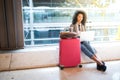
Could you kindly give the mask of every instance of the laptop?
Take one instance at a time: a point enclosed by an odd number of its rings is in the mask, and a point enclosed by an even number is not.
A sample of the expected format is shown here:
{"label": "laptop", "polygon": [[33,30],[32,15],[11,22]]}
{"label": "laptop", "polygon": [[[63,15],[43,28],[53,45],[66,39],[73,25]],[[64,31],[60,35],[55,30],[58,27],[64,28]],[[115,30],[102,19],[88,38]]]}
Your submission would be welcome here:
{"label": "laptop", "polygon": [[93,41],[95,36],[95,31],[84,31],[86,32],[81,32],[80,35],[80,40],[83,41]]}

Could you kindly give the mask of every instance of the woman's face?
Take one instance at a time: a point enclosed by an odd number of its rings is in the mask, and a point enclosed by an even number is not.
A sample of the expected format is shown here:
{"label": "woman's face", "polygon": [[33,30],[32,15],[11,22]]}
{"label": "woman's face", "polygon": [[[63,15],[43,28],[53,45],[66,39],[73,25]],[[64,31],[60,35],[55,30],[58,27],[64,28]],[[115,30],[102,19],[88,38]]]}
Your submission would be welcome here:
{"label": "woman's face", "polygon": [[78,14],[77,18],[77,22],[79,22],[80,23],[83,19],[83,14],[79,13],[81,14]]}

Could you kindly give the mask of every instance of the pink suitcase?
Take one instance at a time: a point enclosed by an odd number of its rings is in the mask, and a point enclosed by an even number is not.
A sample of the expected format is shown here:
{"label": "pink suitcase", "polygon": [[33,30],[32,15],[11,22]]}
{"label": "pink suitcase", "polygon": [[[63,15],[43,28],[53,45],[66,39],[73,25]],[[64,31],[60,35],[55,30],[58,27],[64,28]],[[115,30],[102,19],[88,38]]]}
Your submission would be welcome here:
{"label": "pink suitcase", "polygon": [[77,38],[74,38],[70,39],[60,39],[59,48],[60,49],[59,52],[59,65],[62,70],[64,67],[74,67],[76,66],[83,67],[79,64],[81,64],[81,56],[80,51],[81,53],[80,44],[80,40]]}

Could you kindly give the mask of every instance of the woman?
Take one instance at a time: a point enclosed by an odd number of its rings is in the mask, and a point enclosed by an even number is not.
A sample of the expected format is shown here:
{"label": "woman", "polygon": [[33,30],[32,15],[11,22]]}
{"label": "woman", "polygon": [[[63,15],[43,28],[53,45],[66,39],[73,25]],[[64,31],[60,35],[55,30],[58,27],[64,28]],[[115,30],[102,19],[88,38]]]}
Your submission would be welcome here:
{"label": "woman", "polygon": [[[79,39],[80,37],[80,32],[85,31],[86,31],[85,25],[87,17],[86,16],[85,12],[83,11],[76,11],[73,17],[72,24],[70,26],[70,31],[72,32],[76,32],[78,37]],[[82,52],[86,55],[91,59],[95,61],[97,64],[97,70],[104,71],[106,71],[106,67],[107,68],[104,62],[99,59],[96,55],[96,50],[93,48],[91,46],[88,41],[82,41],[81,44],[81,48]]]}

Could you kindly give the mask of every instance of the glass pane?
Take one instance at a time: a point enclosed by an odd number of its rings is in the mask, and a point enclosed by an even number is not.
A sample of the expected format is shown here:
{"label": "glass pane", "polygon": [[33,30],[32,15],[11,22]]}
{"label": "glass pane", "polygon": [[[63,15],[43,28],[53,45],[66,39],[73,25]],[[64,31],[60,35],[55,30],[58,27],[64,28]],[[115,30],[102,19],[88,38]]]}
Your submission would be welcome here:
{"label": "glass pane", "polygon": [[29,5],[29,0],[22,0],[23,5],[24,7],[28,7]]}
{"label": "glass pane", "polygon": [[33,5],[34,7],[43,6],[43,7],[48,6],[50,7],[51,5],[51,0],[33,0]]}
{"label": "glass pane", "polygon": [[49,38],[59,38],[60,30],[56,30],[58,29],[54,30],[49,30],[49,34],[48,32],[49,35]]}
{"label": "glass pane", "polygon": [[28,9],[23,9],[23,20],[25,24],[31,23],[30,22],[30,10]]}
{"label": "glass pane", "polygon": [[31,45],[31,41],[25,41],[25,45]]}
{"label": "glass pane", "polygon": [[24,39],[31,39],[31,30],[24,30]]}
{"label": "glass pane", "polygon": [[37,41],[34,41],[35,46],[36,45],[47,44],[51,44],[50,41],[51,40],[41,40]]}
{"label": "glass pane", "polygon": [[63,7],[65,4],[65,0],[52,0],[52,7]]}
{"label": "glass pane", "polygon": [[65,23],[63,22],[67,23],[65,22],[71,22],[72,16],[74,14],[71,14],[75,11],[74,10],[72,11],[68,9],[69,10],[65,9],[67,10],[62,9],[58,10],[50,9],[46,9],[42,10],[44,9],[40,9],[38,10],[34,10],[33,14],[34,18],[34,23]]}
{"label": "glass pane", "polygon": [[39,41],[35,40],[34,43],[35,45],[48,44],[58,44],[59,42],[59,40],[37,40]]}
{"label": "glass pane", "polygon": [[35,39],[40,38],[48,38],[48,31],[46,30],[34,30],[34,37]]}
{"label": "glass pane", "polygon": [[[111,12],[111,10],[107,9],[109,10],[104,10],[98,9],[97,11],[93,9],[89,9],[91,10],[87,11],[88,20],[94,22],[118,22],[120,19],[120,18],[117,17],[120,17],[120,13],[119,15],[120,12],[116,11],[118,12],[115,11]],[[120,11],[120,10],[119,9],[119,11]],[[112,17],[111,18],[111,16],[112,16]]]}

